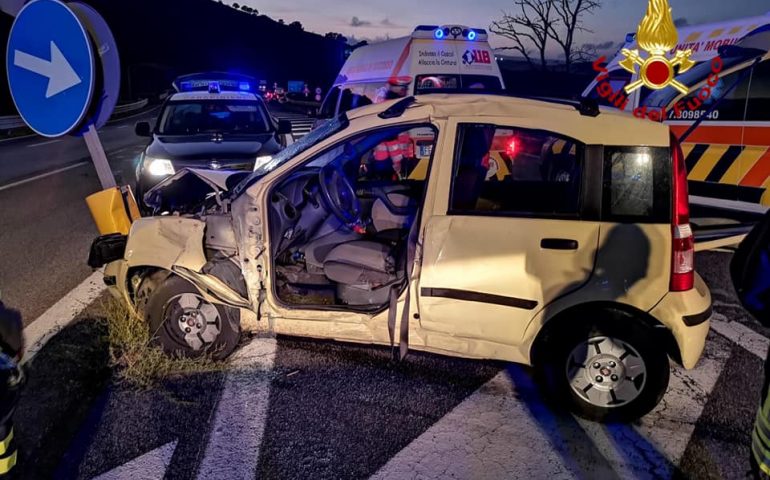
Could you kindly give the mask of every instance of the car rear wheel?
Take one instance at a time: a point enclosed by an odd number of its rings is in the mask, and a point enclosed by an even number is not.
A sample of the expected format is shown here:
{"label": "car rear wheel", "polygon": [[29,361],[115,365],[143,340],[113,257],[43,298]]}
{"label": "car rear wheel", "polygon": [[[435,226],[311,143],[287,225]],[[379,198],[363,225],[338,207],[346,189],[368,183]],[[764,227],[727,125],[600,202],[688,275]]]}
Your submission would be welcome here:
{"label": "car rear wheel", "polygon": [[137,295],[139,309],[144,315],[154,339],[169,356],[197,357],[207,354],[217,361],[229,356],[237,346],[240,340],[240,326],[239,311],[234,308],[213,304],[204,299],[195,287],[179,277],[171,275],[160,281],[156,275],[144,280]]}
{"label": "car rear wheel", "polygon": [[548,395],[560,402],[577,415],[591,420],[607,422],[626,422],[635,420],[648,413],[658,405],[668,386],[670,371],[667,353],[655,339],[654,331],[643,323],[630,317],[607,315],[593,323],[571,326],[552,334],[545,347],[537,368],[540,379]]}

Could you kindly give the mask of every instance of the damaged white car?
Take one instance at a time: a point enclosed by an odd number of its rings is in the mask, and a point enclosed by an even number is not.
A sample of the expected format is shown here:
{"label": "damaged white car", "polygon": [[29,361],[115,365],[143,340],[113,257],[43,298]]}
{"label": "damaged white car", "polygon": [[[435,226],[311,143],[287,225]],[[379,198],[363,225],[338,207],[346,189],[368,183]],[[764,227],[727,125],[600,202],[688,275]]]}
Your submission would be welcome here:
{"label": "damaged white car", "polygon": [[237,347],[242,329],[261,329],[275,333],[399,347],[402,356],[410,349],[470,358],[503,360],[534,365],[548,388],[579,414],[599,420],[632,420],[652,410],[665,392],[669,377],[669,356],[691,369],[703,351],[711,314],[710,292],[693,268],[693,238],[688,223],[686,172],[681,150],[666,126],[580,104],[558,103],[491,96],[458,94],[413,97],[357,109],[326,123],[273,158],[263,159],[252,174],[182,170],[148,193],[144,201],[168,215],[136,220],[128,236],[110,236],[95,241],[91,265],[105,265],[105,280],[119,296],[146,318],[159,343],[169,353],[226,357]]}

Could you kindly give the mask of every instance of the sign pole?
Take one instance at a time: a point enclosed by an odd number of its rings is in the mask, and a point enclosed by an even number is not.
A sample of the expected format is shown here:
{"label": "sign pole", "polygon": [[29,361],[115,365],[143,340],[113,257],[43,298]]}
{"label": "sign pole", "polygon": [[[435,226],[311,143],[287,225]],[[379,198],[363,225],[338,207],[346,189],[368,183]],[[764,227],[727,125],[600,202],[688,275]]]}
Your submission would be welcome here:
{"label": "sign pole", "polygon": [[90,124],[87,131],[83,135],[86,144],[93,161],[99,179],[104,190],[112,188],[117,185],[109,164],[107,158],[96,129],[94,125]]}

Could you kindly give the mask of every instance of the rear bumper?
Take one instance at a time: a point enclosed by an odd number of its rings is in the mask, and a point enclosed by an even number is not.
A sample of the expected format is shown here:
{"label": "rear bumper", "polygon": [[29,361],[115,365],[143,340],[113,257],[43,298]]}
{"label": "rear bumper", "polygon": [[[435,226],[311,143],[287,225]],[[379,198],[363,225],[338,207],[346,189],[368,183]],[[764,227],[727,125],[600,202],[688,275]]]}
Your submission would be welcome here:
{"label": "rear bumper", "polygon": [[711,296],[707,286],[700,276],[696,275],[694,288],[686,292],[669,292],[649,313],[664,325],[670,329],[679,349],[683,366],[687,369],[691,369],[695,367],[703,352],[710,325],[710,320],[713,312]]}

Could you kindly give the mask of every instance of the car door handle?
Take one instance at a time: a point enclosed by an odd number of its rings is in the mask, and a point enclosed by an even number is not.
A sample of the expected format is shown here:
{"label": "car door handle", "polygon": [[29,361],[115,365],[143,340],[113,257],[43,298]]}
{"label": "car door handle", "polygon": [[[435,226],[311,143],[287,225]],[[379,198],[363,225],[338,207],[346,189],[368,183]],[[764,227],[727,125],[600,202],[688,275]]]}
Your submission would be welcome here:
{"label": "car door handle", "polygon": [[559,250],[577,250],[579,246],[578,241],[570,239],[546,238],[541,240],[541,245],[540,243],[542,249]]}

